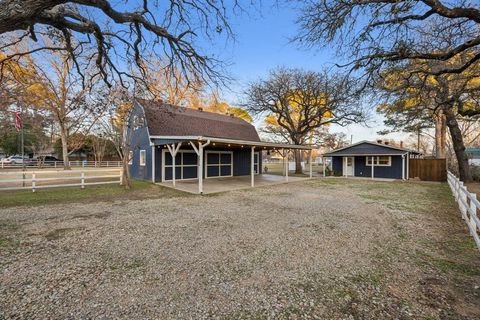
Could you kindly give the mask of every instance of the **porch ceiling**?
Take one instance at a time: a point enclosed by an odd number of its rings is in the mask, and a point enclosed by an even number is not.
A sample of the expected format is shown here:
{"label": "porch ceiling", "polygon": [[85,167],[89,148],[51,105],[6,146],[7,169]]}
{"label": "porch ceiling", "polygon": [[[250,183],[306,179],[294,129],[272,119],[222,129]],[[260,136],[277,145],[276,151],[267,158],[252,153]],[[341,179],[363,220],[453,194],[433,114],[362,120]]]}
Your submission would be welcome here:
{"label": "porch ceiling", "polygon": [[258,149],[267,150],[294,149],[303,150],[311,150],[317,148],[314,146],[300,145],[286,144],[270,142],[262,142],[238,140],[234,140],[210,137],[198,137],[194,136],[190,137],[184,136],[173,136],[169,137],[163,136],[151,136],[150,139],[154,145],[162,145],[183,142],[189,143],[190,142],[197,144],[200,142],[206,142],[210,141],[209,148],[218,147],[226,148],[225,147],[245,148],[254,146]]}

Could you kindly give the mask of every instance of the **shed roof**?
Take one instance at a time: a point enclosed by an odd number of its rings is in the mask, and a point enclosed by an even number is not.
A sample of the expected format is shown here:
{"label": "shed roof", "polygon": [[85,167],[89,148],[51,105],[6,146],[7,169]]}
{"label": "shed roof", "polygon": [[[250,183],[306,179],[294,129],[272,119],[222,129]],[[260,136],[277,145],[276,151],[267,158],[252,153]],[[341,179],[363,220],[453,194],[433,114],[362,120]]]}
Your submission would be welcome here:
{"label": "shed roof", "polygon": [[143,107],[145,114],[146,122],[150,136],[202,136],[226,139],[260,142],[260,139],[254,126],[248,122],[238,117],[176,106],[161,102],[141,99],[135,100]]}
{"label": "shed roof", "polygon": [[324,156],[347,156],[386,155],[402,155],[406,153],[417,153],[417,152],[410,150],[389,145],[381,144],[375,142],[367,141],[362,141],[346,147],[337,149],[330,152],[324,154]]}

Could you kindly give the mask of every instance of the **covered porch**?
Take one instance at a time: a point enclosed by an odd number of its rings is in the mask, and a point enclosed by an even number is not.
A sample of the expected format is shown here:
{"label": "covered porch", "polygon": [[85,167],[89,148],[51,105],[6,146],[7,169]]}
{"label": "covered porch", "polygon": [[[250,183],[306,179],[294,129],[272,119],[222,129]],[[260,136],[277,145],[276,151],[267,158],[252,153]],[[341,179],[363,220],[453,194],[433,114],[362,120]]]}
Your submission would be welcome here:
{"label": "covered porch", "polygon": [[[203,194],[209,194],[228,191],[244,189],[252,187],[251,182],[251,176],[235,176],[233,177],[226,177],[211,179],[205,179],[203,182]],[[288,177],[279,175],[267,174],[262,174],[254,176],[254,186],[257,187],[279,184],[290,182],[300,181],[309,179],[309,177]],[[198,194],[198,179],[193,179],[191,180],[186,180],[176,181],[174,188],[172,181],[159,183],[157,184],[194,194]]]}
{"label": "covered porch", "polygon": [[[151,136],[153,172],[159,169],[155,167],[155,149],[160,148],[163,154],[162,158],[169,161],[167,165],[163,164],[161,181],[156,180],[156,174],[152,174],[152,182],[184,191],[199,194],[205,194],[252,187],[300,180],[306,178],[289,177],[288,170],[288,157],[290,152],[294,150],[309,150],[310,161],[308,178],[312,178],[311,146],[283,144],[268,142],[226,139],[210,137],[194,136]],[[262,151],[278,153],[282,158],[284,170],[283,175],[263,174],[261,156]],[[185,174],[180,171],[183,178],[179,178],[178,165],[178,153],[188,147],[194,156],[194,162],[189,164],[181,163],[182,168],[189,167],[194,175],[184,180]],[[165,167],[168,167],[171,173],[166,180]],[[209,159],[208,154],[219,154],[220,157],[216,156]],[[185,162],[183,155],[180,161]],[[212,177],[212,171],[217,174]],[[164,155],[169,154],[168,160]]]}

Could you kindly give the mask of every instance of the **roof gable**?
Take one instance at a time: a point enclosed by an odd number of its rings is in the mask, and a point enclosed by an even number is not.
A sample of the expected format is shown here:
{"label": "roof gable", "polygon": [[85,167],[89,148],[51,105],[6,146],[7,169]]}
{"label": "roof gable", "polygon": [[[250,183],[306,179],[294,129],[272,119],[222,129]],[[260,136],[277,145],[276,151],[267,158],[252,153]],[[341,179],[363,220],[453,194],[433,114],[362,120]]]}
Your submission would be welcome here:
{"label": "roof gable", "polygon": [[209,112],[176,106],[164,103],[140,99],[136,101],[143,107],[146,121],[150,136],[202,136],[238,140],[242,140],[259,142],[260,139],[254,126],[241,118]]}
{"label": "roof gable", "polygon": [[374,142],[366,141],[361,141],[361,142],[342,148],[334,150],[325,154],[327,156],[331,156],[354,155],[397,155],[395,154],[401,155],[412,151],[405,149],[389,145],[379,144]]}

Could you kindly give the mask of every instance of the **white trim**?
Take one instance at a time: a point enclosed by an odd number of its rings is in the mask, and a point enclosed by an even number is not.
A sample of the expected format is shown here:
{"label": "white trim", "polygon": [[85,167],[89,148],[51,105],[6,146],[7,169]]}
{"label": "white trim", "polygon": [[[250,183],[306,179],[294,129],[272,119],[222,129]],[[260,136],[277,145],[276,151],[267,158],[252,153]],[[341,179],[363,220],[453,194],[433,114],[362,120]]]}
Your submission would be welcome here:
{"label": "white trim", "polygon": [[259,174],[260,166],[261,166],[260,161],[260,153],[261,152],[257,151],[253,153],[255,153],[256,156],[257,154],[257,159],[254,163],[254,165],[257,165],[257,170],[255,172],[256,176],[257,175]]}
{"label": "white trim", "polygon": [[[198,174],[199,172],[197,167],[197,176],[193,178],[183,178],[183,168],[186,167],[196,167],[199,165],[197,164],[192,164],[184,165],[183,162],[183,154],[186,153],[197,153],[193,150],[185,150],[181,149],[177,151],[180,153],[180,164],[175,164],[175,167],[179,167],[180,169],[180,178],[176,177],[177,180],[183,180],[185,181],[190,180],[194,180],[198,178]],[[166,163],[165,159],[166,159],[165,155],[168,150],[166,149],[162,149],[162,177],[161,181],[164,182],[171,181],[174,179],[166,180],[165,179],[165,168],[173,168],[173,157],[172,160],[172,164],[168,165],[164,164]],[[197,155],[197,163],[198,161],[198,153]]]}
{"label": "white trim", "polygon": [[[205,169],[205,178],[213,178],[232,177],[233,175],[233,151],[217,151],[207,150],[209,151],[205,151],[205,159],[204,163]],[[210,154],[219,154],[219,163],[217,164],[208,164],[208,155]],[[208,167],[211,166],[218,166],[219,168],[219,175],[217,176],[208,176]],[[220,154],[230,154],[231,161],[230,164],[222,164],[221,162],[221,158]],[[220,175],[222,166],[230,166],[231,170],[230,175]]]}
{"label": "white trim", "polygon": [[152,176],[152,182],[155,183],[156,168],[155,163],[155,157],[156,147],[154,146],[151,147],[152,151],[152,156],[151,154],[152,160],[151,172]]}
{"label": "white trim", "polygon": [[297,145],[277,143],[272,142],[254,141],[243,140],[229,139],[201,136],[162,136],[152,135],[148,137],[151,139],[175,140],[190,141],[209,141],[213,142],[240,145],[250,146],[265,147],[292,149],[309,150],[317,148],[316,146]]}
{"label": "white trim", "polygon": [[251,160],[250,158],[251,166],[250,170],[251,182],[251,187],[254,187],[254,178],[255,174],[254,165],[255,148],[253,145],[251,148]]}
{"label": "white trim", "polygon": [[[146,150],[139,150],[139,165],[141,166],[145,166],[146,164]],[[142,161],[142,152],[143,154],[143,164]]]}
{"label": "white trim", "polygon": [[[370,159],[375,158],[376,162],[374,165],[376,167],[391,167],[392,163],[392,159],[391,156],[382,155],[380,156],[376,156],[366,157],[366,166],[372,166],[372,164],[369,164],[368,161]],[[378,159],[381,157],[388,157],[388,164],[380,164],[380,160]],[[404,155],[401,155],[403,160]]]}

